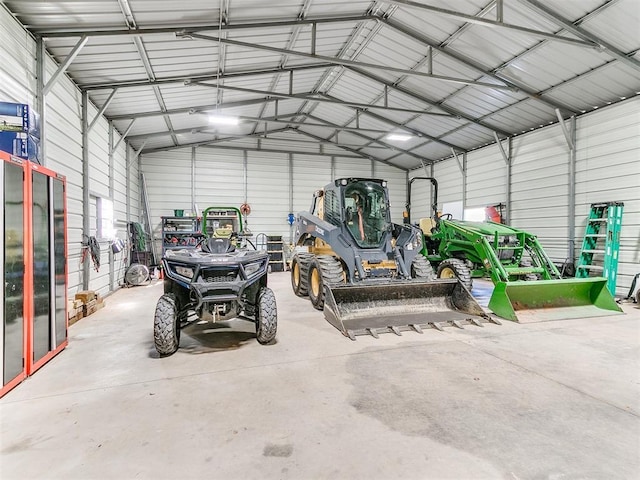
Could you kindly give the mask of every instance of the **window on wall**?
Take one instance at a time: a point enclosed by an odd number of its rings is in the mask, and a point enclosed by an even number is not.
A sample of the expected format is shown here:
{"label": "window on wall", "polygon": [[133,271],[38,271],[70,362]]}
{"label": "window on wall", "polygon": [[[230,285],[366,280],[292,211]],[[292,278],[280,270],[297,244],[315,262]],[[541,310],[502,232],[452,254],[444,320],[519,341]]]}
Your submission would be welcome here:
{"label": "window on wall", "polygon": [[115,238],[116,232],[114,225],[114,218],[113,203],[111,199],[100,197],[96,197],[96,203],[97,213],[96,217],[97,221],[96,230],[98,239],[110,240]]}
{"label": "window on wall", "polygon": [[486,218],[485,207],[480,207],[478,208],[465,208],[464,213],[464,221],[484,222]]}
{"label": "window on wall", "polygon": [[456,202],[451,202],[443,203],[442,209],[441,213],[444,215],[449,214],[451,215],[453,219],[463,219],[463,205],[461,200]]}

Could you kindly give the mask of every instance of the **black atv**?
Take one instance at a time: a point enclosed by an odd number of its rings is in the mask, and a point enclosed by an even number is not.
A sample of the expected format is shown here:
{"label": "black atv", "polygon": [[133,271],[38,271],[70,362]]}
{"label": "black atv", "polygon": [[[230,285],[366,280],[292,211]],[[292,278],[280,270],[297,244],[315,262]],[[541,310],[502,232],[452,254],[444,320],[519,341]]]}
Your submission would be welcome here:
{"label": "black atv", "polygon": [[164,293],[157,302],[154,321],[154,338],[155,348],[161,356],[167,356],[176,352],[179,346],[180,330],[194,321],[223,321],[238,317],[255,322],[257,341],[262,344],[271,344],[275,339],[277,327],[277,313],[275,297],[272,290],[267,287],[267,271],[269,259],[267,252],[235,247],[234,238],[204,238],[196,249],[168,250],[162,260],[164,272]]}

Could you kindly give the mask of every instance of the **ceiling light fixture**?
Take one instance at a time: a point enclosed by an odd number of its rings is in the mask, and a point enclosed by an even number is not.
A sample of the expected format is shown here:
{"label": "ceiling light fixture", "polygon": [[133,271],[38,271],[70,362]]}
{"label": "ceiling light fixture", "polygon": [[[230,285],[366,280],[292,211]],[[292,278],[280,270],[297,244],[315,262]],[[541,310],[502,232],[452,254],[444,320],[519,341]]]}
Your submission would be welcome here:
{"label": "ceiling light fixture", "polygon": [[239,118],[230,116],[210,115],[209,118],[209,123],[217,125],[232,125],[234,126],[239,124]]}
{"label": "ceiling light fixture", "polygon": [[402,141],[402,142],[410,140],[413,136],[406,134],[390,134],[386,136],[386,139],[392,141]]}

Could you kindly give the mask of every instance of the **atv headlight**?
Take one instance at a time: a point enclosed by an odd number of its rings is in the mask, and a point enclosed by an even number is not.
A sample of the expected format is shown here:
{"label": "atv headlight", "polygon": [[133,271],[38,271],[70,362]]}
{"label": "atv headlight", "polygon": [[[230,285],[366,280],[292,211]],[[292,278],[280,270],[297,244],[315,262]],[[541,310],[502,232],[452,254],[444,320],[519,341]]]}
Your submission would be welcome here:
{"label": "atv headlight", "polygon": [[176,266],[175,268],[175,272],[179,275],[190,279],[193,278],[194,272],[195,271],[191,268],[182,266]]}
{"label": "atv headlight", "polygon": [[262,263],[260,262],[253,262],[255,263],[251,263],[244,266],[245,274],[249,277],[256,273],[261,267]]}

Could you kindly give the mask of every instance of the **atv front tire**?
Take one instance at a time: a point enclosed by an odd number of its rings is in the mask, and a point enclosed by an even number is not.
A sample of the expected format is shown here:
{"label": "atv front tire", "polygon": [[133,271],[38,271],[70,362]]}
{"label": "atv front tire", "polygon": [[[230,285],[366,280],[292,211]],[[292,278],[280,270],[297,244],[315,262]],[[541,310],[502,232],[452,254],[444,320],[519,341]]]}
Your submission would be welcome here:
{"label": "atv front tire", "polygon": [[271,344],[275,339],[277,328],[277,310],[275,298],[273,291],[270,288],[262,287],[258,295],[258,299],[256,311],[256,333],[257,341],[261,344]]}
{"label": "atv front tire", "polygon": [[175,294],[169,293],[161,296],[157,304],[154,319],[154,341],[155,347],[160,356],[169,356],[176,352],[179,346],[180,334],[180,329],[177,304]]}
{"label": "atv front tire", "polygon": [[470,270],[463,260],[451,258],[441,262],[437,270],[437,278],[458,278],[463,285],[471,292],[472,288],[472,279]]}

